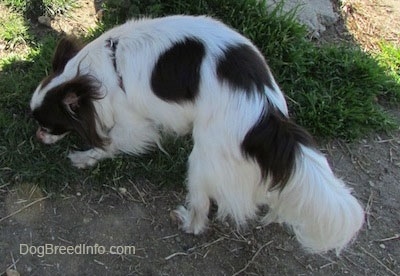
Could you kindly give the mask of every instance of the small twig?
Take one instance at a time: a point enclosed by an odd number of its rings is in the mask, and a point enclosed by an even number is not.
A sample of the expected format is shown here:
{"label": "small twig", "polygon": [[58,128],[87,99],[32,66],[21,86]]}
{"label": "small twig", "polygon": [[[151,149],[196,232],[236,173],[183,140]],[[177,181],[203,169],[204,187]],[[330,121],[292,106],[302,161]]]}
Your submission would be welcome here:
{"label": "small twig", "polygon": [[211,250],[207,250],[205,254],[204,253],[203,258],[206,258],[208,254],[210,251]]}
{"label": "small twig", "polygon": [[13,264],[12,263],[14,270],[17,270],[16,265],[16,263],[12,252],[10,252],[11,257]]}
{"label": "small twig", "polygon": [[308,265],[307,265],[300,261],[298,257],[295,256],[294,258],[298,263],[304,267],[304,269],[308,269]]}
{"label": "small twig", "polygon": [[356,161],[355,155],[354,154],[348,145],[349,144],[343,143],[339,141],[338,144],[344,151],[346,149],[348,152],[353,163]]}
{"label": "small twig", "polygon": [[224,239],[224,237],[222,237],[218,239],[211,242],[202,244],[197,246],[194,246],[188,249],[187,248],[187,252],[192,253],[197,249],[201,249],[206,248],[211,245],[216,243]]}
{"label": "small twig", "polygon": [[396,239],[399,239],[400,238],[400,234],[395,234],[394,236],[390,237],[377,240],[374,240],[374,242],[384,242]]}
{"label": "small twig", "polygon": [[357,267],[362,268],[364,267],[360,267],[360,265],[356,263],[348,257],[344,255],[343,254],[343,258],[347,260],[348,262]]}
{"label": "small twig", "polygon": [[321,270],[329,266],[336,264],[336,262],[332,262],[328,263],[324,265],[320,266],[319,270],[320,269]]}
{"label": "small twig", "polygon": [[250,265],[250,264],[254,262],[255,259],[261,251],[263,249],[267,246],[271,244],[273,242],[272,240],[268,242],[259,248],[255,254],[253,255],[252,259],[248,262],[247,263],[243,268],[232,275],[232,276],[236,276],[243,272],[247,270],[247,269]]}
{"label": "small twig", "polygon": [[225,237],[221,237],[211,242],[204,244],[198,247],[202,248],[206,248],[225,239]]}
{"label": "small twig", "polygon": [[132,185],[133,186],[140,197],[142,201],[146,206],[147,204],[143,196],[142,195],[142,194],[134,183],[130,180],[128,180]]}
{"label": "small twig", "polygon": [[355,162],[359,165],[360,169],[368,175],[370,174],[370,171],[364,167],[364,164],[363,166],[362,161],[358,160]]}
{"label": "small twig", "polygon": [[393,149],[391,147],[389,150],[389,159],[390,163],[393,163],[393,151],[392,153]]}
{"label": "small twig", "polygon": [[372,208],[373,198],[373,191],[371,191],[371,193],[368,199],[366,208],[365,209],[367,224],[368,229],[371,229],[370,220],[369,221],[370,212]]}
{"label": "small twig", "polygon": [[[1,189],[8,186],[9,185],[11,184],[9,183],[5,183],[7,184],[0,185],[0,189]],[[1,170],[2,170],[2,169],[1,168]]]}
{"label": "small twig", "polygon": [[67,240],[60,237],[57,237],[58,239],[64,242],[69,244],[73,244],[73,242]]}
{"label": "small twig", "polygon": [[11,252],[12,257],[12,261],[13,263],[6,268],[6,270],[1,273],[0,274],[1,275],[6,275],[7,271],[10,269],[14,268],[15,271],[16,269],[16,265],[20,260],[20,258],[19,258],[16,260],[14,260],[14,258]]}
{"label": "small twig", "polygon": [[374,141],[377,143],[384,143],[391,142],[395,140],[395,138],[390,138],[392,139],[378,140]]}
{"label": "small twig", "polygon": [[52,195],[48,195],[48,196],[40,198],[28,204],[17,210],[2,218],[0,218],[0,222],[1,222],[15,215],[32,206],[35,204],[40,202],[44,200],[49,198]]}
{"label": "small twig", "polygon": [[98,216],[99,214],[99,212],[98,212],[94,209],[89,206],[89,204],[87,204],[87,208],[91,211],[96,215]]}
{"label": "small twig", "polygon": [[94,258],[94,262],[105,267],[107,267],[104,263],[99,261],[95,259]]}
{"label": "small twig", "polygon": [[368,255],[372,258],[378,263],[382,266],[389,272],[393,275],[395,276],[399,276],[399,274],[398,274],[385,265],[385,264],[372,254],[366,250],[366,249],[361,246],[359,247]]}
{"label": "small twig", "polygon": [[[188,255],[194,252],[195,250],[200,248],[203,249],[208,247],[225,239],[225,237],[221,237],[215,240],[214,241],[190,248],[186,251],[189,253],[183,252],[176,252],[166,257],[165,256],[165,260],[168,260],[176,256],[183,255],[187,256]],[[170,236],[168,236],[161,239],[165,239],[176,236],[174,235]],[[202,257],[204,257],[209,253],[207,252],[205,256]]]}
{"label": "small twig", "polygon": [[171,235],[160,238],[160,240],[164,240],[176,237],[178,236],[178,234],[175,234]]}
{"label": "small twig", "polygon": [[240,239],[244,242],[248,243],[249,242],[246,238],[246,237],[243,236],[240,232],[236,231],[233,232],[233,234],[238,238],[236,239],[240,241]]}
{"label": "small twig", "polygon": [[182,255],[187,256],[188,254],[189,253],[181,252],[176,252],[164,258],[166,260],[168,260],[176,256],[178,256]]}

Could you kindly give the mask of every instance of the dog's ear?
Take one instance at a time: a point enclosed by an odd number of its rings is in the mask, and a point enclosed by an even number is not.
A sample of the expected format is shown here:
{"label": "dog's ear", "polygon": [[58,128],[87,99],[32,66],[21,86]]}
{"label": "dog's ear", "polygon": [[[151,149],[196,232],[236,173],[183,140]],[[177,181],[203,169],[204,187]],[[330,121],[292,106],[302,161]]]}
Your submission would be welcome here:
{"label": "dog's ear", "polygon": [[102,99],[101,90],[100,91],[101,84],[92,76],[86,75],[82,75],[74,78],[63,85],[61,92],[57,95],[61,101],[63,111],[67,112],[68,120],[71,125],[71,129],[78,133],[87,143],[94,147],[104,147],[108,142],[105,138],[100,136],[97,132],[96,123],[98,116],[95,106],[95,101]]}
{"label": "dog's ear", "polygon": [[59,74],[63,71],[68,61],[76,55],[83,47],[82,43],[79,42],[76,38],[69,36],[65,37],[63,37],[58,43],[55,53],[53,57],[52,65],[53,71],[54,73]]}
{"label": "dog's ear", "polygon": [[71,114],[75,114],[76,111],[79,107],[79,96],[74,92],[68,92],[65,96],[63,100],[63,104],[65,105],[67,111]]}

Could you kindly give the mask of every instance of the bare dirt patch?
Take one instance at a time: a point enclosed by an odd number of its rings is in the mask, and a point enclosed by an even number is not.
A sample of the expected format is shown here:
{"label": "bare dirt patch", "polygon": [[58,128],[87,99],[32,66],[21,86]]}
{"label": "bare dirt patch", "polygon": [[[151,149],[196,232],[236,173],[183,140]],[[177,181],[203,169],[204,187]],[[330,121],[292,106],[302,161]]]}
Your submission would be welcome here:
{"label": "bare dirt patch", "polygon": [[89,30],[95,28],[98,19],[101,15],[100,8],[101,10],[101,1],[79,1],[79,8],[73,10],[68,14],[67,18],[64,16],[57,16],[50,21],[50,27],[60,33],[71,34],[78,36],[86,34]]}
{"label": "bare dirt patch", "polygon": [[[391,134],[374,134],[353,143],[334,141],[321,145],[321,149],[327,154],[334,170],[354,189],[354,193],[364,205],[366,212],[366,222],[356,241],[338,257],[332,253],[321,255],[311,255],[304,252],[287,228],[274,224],[264,228],[253,222],[242,232],[234,231],[228,222],[212,221],[208,232],[198,237],[182,233],[169,217],[169,212],[184,201],[185,188],[172,188],[160,187],[139,177],[118,188],[110,188],[109,192],[101,193],[89,187],[71,183],[54,196],[36,188],[32,182],[16,187],[0,186],[0,275],[8,268],[16,269],[23,275],[220,275],[316,275],[400,275],[400,245],[400,187],[400,144],[399,131]],[[54,19],[51,26],[61,32],[86,32],[88,27],[82,22],[94,22],[97,11],[91,1],[82,1],[82,8],[77,9],[72,17],[61,17]],[[39,247],[48,244],[55,246],[103,246],[106,254],[60,254],[21,254],[20,247],[24,244]],[[111,254],[110,246],[135,246],[135,254]],[[377,21],[383,27],[390,14],[381,1],[374,9],[377,14],[388,14]],[[345,24],[336,27],[330,35],[336,37],[335,32],[346,30]]]}
{"label": "bare dirt patch", "polygon": [[400,46],[400,2],[396,0],[344,0],[341,9],[347,28],[358,43],[367,51],[379,51],[379,42],[387,41]]}

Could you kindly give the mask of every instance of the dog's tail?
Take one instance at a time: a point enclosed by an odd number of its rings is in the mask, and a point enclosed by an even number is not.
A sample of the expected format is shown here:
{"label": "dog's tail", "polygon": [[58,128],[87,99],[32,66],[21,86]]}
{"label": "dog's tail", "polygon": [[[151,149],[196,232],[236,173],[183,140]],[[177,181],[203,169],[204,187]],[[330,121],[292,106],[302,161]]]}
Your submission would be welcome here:
{"label": "dog's tail", "polygon": [[331,249],[335,249],[338,254],[355,236],[362,226],[364,219],[364,213],[362,208],[356,199],[351,195],[350,191],[340,179],[336,178],[331,170],[325,157],[314,149],[304,146],[300,146],[300,150],[296,159],[295,167],[293,173],[285,187],[281,191],[274,194],[271,206],[272,210],[279,222],[283,222],[289,224],[293,229],[299,242],[308,250],[312,252],[324,252]]}
{"label": "dog's tail", "polygon": [[335,177],[326,159],[315,147],[309,134],[278,111],[272,109],[265,113],[262,117],[247,134],[242,144],[242,148],[246,155],[255,159],[260,167],[269,189],[267,196],[267,203],[271,210],[264,219],[264,223],[277,222],[282,222],[291,226],[295,233],[298,240],[308,251],[316,253],[336,249],[338,254],[355,236],[362,226],[364,219],[364,212],[357,200],[352,196],[350,191],[341,180]]}

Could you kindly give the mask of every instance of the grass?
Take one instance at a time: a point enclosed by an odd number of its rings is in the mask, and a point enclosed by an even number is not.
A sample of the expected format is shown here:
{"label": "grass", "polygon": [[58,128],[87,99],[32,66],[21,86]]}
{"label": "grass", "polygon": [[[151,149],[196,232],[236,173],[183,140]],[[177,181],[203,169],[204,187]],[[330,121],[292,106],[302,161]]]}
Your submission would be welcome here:
{"label": "grass", "polygon": [[[383,43],[381,56],[376,57],[365,53],[354,47],[331,45],[316,46],[306,39],[306,29],[293,21],[294,14],[279,16],[279,8],[267,14],[264,2],[253,0],[173,0],[169,1],[153,0],[128,0],[124,1],[108,0],[105,5],[105,16],[97,29],[88,35],[90,40],[105,30],[130,18],[147,15],[158,16],[181,13],[190,14],[208,14],[219,18],[251,39],[264,54],[278,81],[286,93],[291,112],[298,122],[320,138],[334,138],[355,139],[368,132],[387,130],[397,126],[378,103],[381,98],[396,103],[400,98],[399,63],[399,50]],[[0,62],[0,165],[0,186],[8,183],[35,182],[45,189],[52,191],[62,188],[68,183],[79,183],[98,188],[105,184],[117,186],[124,183],[129,179],[148,178],[151,182],[166,185],[181,184],[185,177],[186,162],[191,146],[189,138],[177,140],[170,138],[163,145],[170,157],[158,151],[139,157],[122,156],[115,159],[102,162],[92,169],[80,171],[72,168],[65,157],[70,149],[79,148],[79,140],[73,137],[51,147],[40,144],[33,138],[36,124],[29,116],[29,102],[32,92],[38,83],[49,71],[52,53],[57,39],[55,35],[50,33],[37,38],[29,35],[27,19],[32,12],[38,14],[43,12],[42,4],[47,1],[36,1],[36,6],[31,3],[35,1],[3,0],[9,9],[7,17],[9,21],[19,21],[20,26],[6,32],[0,39],[6,43],[20,43],[18,38],[29,39],[33,42],[25,45],[28,49],[22,54],[9,52]],[[46,6],[56,14],[69,9],[76,1],[59,0],[50,2],[59,6]]]}
{"label": "grass", "polygon": [[[386,42],[381,42],[380,47],[380,54],[377,55],[376,58],[378,61],[380,66],[385,69],[385,70],[390,77],[394,79],[397,84],[400,84],[400,47],[396,47],[396,46]],[[393,98],[398,100],[399,96],[397,95],[388,95]],[[392,91],[396,91],[395,89]]]}
{"label": "grass", "polygon": [[[348,139],[355,139],[370,131],[383,131],[396,125],[377,103],[379,98],[391,93],[399,97],[399,86],[383,72],[381,68],[373,58],[358,49],[352,49],[342,46],[326,46],[310,51],[309,56],[305,55],[307,66],[305,71],[295,79],[292,79],[291,84],[287,90],[288,95],[295,101],[294,109],[298,122],[314,133],[332,138],[337,137]],[[292,72],[291,76],[296,76],[296,72]]]}
{"label": "grass", "polygon": [[22,13],[25,13],[30,16],[39,16],[43,15],[53,17],[58,14],[66,14],[70,10],[77,7],[77,0],[2,0],[4,5],[10,8],[15,11]]}
{"label": "grass", "polygon": [[28,27],[26,23],[22,17],[16,12],[11,12],[7,13],[1,12],[0,15],[0,40],[4,40],[8,48],[14,48],[17,44],[24,43],[29,38]]}

